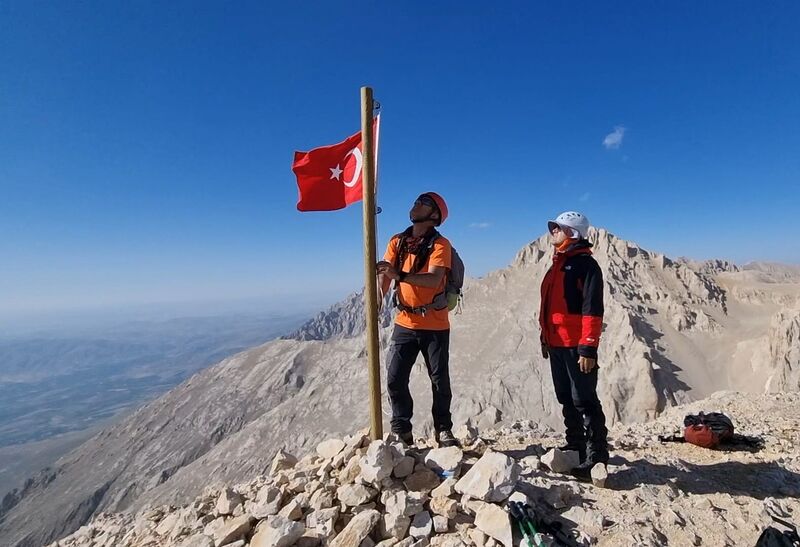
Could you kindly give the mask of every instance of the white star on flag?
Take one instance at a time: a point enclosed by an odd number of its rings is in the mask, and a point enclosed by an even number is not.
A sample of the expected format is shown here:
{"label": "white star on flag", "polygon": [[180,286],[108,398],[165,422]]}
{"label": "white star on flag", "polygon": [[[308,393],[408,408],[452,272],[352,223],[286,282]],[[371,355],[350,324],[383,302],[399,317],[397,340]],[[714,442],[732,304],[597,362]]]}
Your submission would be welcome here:
{"label": "white star on flag", "polygon": [[341,170],[338,163],[335,168],[328,168],[331,172],[331,177],[329,178],[333,179],[340,180],[340,176],[343,171],[342,168]]}

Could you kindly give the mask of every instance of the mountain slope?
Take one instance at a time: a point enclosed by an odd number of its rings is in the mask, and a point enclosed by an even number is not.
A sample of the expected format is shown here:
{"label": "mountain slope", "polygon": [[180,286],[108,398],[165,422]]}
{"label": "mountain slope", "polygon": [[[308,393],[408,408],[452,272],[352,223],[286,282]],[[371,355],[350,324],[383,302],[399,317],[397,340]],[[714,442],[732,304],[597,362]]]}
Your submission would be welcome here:
{"label": "mountain slope", "polygon": [[[235,356],[202,372],[79,447],[29,483],[24,490],[6,498],[0,510],[0,542],[20,546],[39,545],[74,530],[98,512],[135,509],[149,503],[179,503],[197,495],[208,482],[233,483],[263,472],[280,445],[301,454],[329,435],[339,435],[367,425],[367,369],[359,297],[352,296],[350,302],[316,318],[296,332],[296,339],[277,340]],[[605,327],[600,349],[600,391],[609,421],[627,423],[655,418],[668,407],[726,388],[759,392],[769,389],[798,390],[797,322],[800,315],[797,285],[761,277],[756,286],[732,265],[721,262],[692,263],[668,258],[599,230],[590,235],[607,282]],[[455,424],[500,410],[506,419],[534,419],[557,428],[561,413],[553,395],[548,365],[539,353],[537,318],[539,284],[551,260],[552,250],[543,237],[522,249],[509,267],[466,283],[464,313],[453,318],[451,367],[454,393],[453,411]],[[430,388],[421,367],[412,375],[419,433],[429,427]],[[391,331],[388,327],[380,332],[384,350]]]}

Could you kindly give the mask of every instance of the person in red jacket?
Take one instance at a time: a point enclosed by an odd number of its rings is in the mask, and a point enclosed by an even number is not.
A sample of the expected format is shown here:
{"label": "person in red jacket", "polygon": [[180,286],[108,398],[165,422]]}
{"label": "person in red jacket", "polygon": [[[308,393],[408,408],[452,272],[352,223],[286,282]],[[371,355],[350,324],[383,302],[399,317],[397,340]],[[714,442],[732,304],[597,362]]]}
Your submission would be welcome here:
{"label": "person in red jacket", "polygon": [[579,453],[581,464],[572,471],[577,477],[588,478],[594,464],[609,462],[606,421],[597,392],[598,370],[597,361],[604,309],[602,271],[590,252],[592,245],[586,238],[590,222],[583,214],[571,211],[560,214],[554,221],[547,222],[555,249],[552,265],[545,275],[541,287],[541,306],[539,316],[543,357],[549,358],[556,397],[562,408],[566,434],[566,444],[561,450],[573,450]]}

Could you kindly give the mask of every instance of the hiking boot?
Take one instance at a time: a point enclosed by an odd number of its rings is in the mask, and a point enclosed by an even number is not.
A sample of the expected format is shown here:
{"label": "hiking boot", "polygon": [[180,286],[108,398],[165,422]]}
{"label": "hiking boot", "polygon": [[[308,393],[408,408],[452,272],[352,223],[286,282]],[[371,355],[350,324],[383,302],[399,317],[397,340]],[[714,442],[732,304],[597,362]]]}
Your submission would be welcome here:
{"label": "hiking boot", "polygon": [[445,430],[436,433],[436,440],[439,447],[451,447],[453,446],[460,447],[460,444],[458,440],[453,434],[451,430]]}
{"label": "hiking boot", "polygon": [[572,469],[571,474],[580,480],[587,481],[591,481],[591,471],[594,466],[600,464],[607,465],[609,457],[607,453],[605,454],[593,454],[578,466]]}
{"label": "hiking boot", "polygon": [[591,471],[595,464],[597,463],[590,460],[586,460],[570,471],[570,474],[582,481],[591,481]]}
{"label": "hiking boot", "polygon": [[413,435],[411,431],[403,433],[394,433],[402,443],[408,447],[414,446],[414,440]]}

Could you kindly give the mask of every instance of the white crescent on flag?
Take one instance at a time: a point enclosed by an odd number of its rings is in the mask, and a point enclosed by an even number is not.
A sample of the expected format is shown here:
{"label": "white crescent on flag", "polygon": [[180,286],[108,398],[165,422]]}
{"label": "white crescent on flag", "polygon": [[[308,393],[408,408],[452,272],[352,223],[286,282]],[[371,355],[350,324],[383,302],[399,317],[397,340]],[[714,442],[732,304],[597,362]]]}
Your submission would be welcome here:
{"label": "white crescent on flag", "polygon": [[352,154],[356,160],[356,167],[352,178],[350,181],[344,180],[343,183],[346,187],[352,188],[356,183],[361,175],[362,165],[362,151],[358,148],[353,148],[344,158]]}

